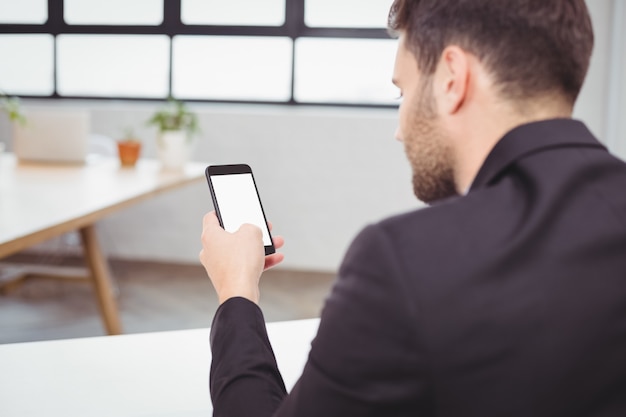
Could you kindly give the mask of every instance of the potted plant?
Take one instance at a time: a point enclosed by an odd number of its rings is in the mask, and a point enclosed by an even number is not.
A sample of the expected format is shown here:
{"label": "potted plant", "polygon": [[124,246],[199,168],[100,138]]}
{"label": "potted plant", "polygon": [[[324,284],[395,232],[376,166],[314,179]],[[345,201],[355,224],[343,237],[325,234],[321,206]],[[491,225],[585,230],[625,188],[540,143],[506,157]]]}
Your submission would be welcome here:
{"label": "potted plant", "polygon": [[15,123],[19,123],[23,125],[26,123],[26,119],[24,115],[20,112],[20,103],[18,97],[10,97],[1,91],[0,92],[0,109],[6,112],[10,121]]}
{"label": "potted plant", "polygon": [[157,145],[159,156],[164,168],[177,170],[182,169],[190,157],[192,140],[193,136],[199,132],[197,115],[188,109],[188,107],[183,102],[170,97],[167,101],[164,106],[157,110],[152,117],[148,120],[148,124],[157,127],[159,132],[158,136]]}
{"label": "potted plant", "polygon": [[134,167],[140,155],[142,142],[136,137],[132,128],[127,128],[122,138],[117,141],[118,153],[122,167]]}
{"label": "potted plant", "polygon": [[[19,99],[16,97],[10,97],[0,90],[0,112],[5,112],[12,123],[17,123],[21,125],[26,125],[26,120],[25,116],[21,112]],[[0,141],[0,152],[4,151],[5,144]]]}

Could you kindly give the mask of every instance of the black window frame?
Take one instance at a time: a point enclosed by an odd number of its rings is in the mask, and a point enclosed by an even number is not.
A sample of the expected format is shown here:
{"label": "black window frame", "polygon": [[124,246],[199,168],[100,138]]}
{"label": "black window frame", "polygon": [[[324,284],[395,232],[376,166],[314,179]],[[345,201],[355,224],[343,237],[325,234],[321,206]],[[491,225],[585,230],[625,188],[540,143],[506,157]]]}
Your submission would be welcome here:
{"label": "black window frame", "polygon": [[163,101],[163,98],[82,96],[59,95],[57,91],[57,49],[56,36],[65,34],[146,35],[167,35],[170,39],[168,92],[172,95],[172,41],[174,36],[181,35],[226,36],[271,36],[287,37],[292,40],[292,54],[290,100],[284,101],[202,99],[183,99],[187,102],[215,103],[270,104],[301,106],[305,105],[343,107],[386,108],[397,108],[397,104],[347,103],[329,102],[299,102],[294,99],[295,69],[295,39],[308,37],[323,38],[382,39],[391,39],[388,30],[380,28],[326,28],[308,27],[305,23],[305,0],[285,0],[285,21],[282,26],[186,25],[181,20],[181,0],[163,0],[163,22],[158,25],[78,25],[66,23],[64,19],[64,0],[47,0],[48,20],[42,24],[0,24],[0,34],[47,34],[53,36],[53,93],[47,96],[37,95],[18,95],[23,98],[50,99],[124,100],[131,101]]}

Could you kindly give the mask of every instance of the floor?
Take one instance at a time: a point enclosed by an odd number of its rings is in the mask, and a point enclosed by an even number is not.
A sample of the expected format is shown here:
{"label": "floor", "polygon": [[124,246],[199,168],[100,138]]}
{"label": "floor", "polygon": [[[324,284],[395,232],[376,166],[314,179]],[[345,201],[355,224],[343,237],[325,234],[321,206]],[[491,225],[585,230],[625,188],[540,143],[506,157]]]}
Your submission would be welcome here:
{"label": "floor", "polygon": [[[136,333],[209,327],[217,306],[217,300],[211,284],[202,267],[198,265],[181,265],[139,261],[111,260],[109,264],[118,290],[117,300],[123,327],[125,333]],[[91,285],[85,282],[71,282],[41,279],[32,279],[27,281],[15,290],[0,295],[0,343],[9,343],[96,336],[104,335]],[[334,281],[334,274],[314,272],[282,270],[269,270],[263,275],[261,283],[261,305],[267,322],[318,317],[326,297]],[[65,266],[81,265],[81,261],[77,258],[43,259],[29,255],[16,255],[1,262],[22,263],[42,262]]]}

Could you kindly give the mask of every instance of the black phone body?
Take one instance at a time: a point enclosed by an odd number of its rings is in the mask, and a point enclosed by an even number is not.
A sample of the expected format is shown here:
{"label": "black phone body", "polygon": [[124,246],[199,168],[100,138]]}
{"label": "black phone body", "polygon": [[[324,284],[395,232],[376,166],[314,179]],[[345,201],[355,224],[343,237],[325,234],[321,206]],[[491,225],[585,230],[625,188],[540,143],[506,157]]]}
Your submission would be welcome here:
{"label": "black phone body", "polygon": [[234,165],[212,165],[207,167],[205,171],[214,207],[221,226],[230,233],[237,231],[242,224],[249,223],[261,227],[266,256],[276,252],[251,168],[245,164],[236,164]]}

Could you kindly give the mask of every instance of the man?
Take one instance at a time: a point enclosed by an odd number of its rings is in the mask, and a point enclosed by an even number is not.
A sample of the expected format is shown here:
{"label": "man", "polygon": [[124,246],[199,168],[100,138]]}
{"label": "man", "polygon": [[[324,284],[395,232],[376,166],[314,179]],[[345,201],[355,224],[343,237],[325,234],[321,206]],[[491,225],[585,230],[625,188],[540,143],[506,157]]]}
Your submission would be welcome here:
{"label": "man", "polygon": [[216,289],[221,303],[212,326],[211,392],[216,416],[596,416],[626,416],[626,164],[610,155],[581,122],[569,119],[587,70],[593,42],[590,18],[583,0],[396,0],[390,14],[390,27],[400,35],[393,80],[403,94],[397,138],[402,141],[412,167],[415,195],[433,206],[385,220],[362,230],[346,254],[335,286],[327,300],[303,375],[287,396],[267,338],[258,300],[258,281],[263,269],[281,262],[282,254],[264,258],[260,230],[245,225],[235,234],[224,233],[212,212],[204,218],[202,261]]}

